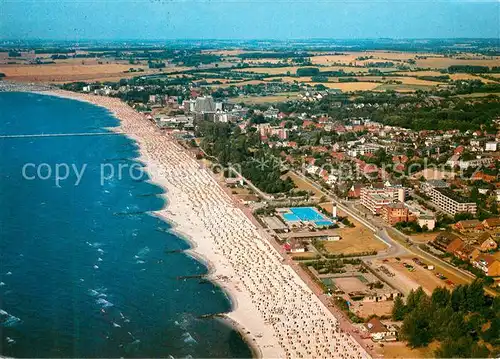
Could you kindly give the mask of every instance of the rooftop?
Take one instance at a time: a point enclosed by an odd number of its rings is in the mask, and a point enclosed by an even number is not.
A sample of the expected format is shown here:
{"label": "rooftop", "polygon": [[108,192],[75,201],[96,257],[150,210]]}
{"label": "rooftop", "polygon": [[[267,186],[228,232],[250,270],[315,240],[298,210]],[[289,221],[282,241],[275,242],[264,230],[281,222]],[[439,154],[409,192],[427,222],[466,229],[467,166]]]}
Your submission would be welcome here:
{"label": "rooftop", "polygon": [[473,202],[465,198],[459,194],[448,188],[434,188],[438,191],[445,196],[457,202],[461,203],[465,203],[476,204]]}

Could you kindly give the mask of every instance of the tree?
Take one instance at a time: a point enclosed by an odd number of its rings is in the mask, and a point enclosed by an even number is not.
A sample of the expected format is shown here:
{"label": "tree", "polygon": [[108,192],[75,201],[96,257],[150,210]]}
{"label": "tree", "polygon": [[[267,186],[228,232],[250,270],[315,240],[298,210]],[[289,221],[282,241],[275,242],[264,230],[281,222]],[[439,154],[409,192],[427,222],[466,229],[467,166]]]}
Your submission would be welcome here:
{"label": "tree", "polygon": [[437,357],[442,358],[487,358],[490,353],[488,349],[484,346],[473,342],[471,338],[467,337],[462,337],[457,340],[447,340],[443,342],[441,346],[435,353]]}
{"label": "tree", "polygon": [[406,304],[408,312],[410,312],[417,308],[419,304],[428,299],[427,295],[422,288],[423,287],[419,287],[416,291],[412,290],[410,292],[407,298]]}
{"label": "tree", "polygon": [[483,287],[483,281],[476,279],[471,284],[466,287],[467,307],[468,311],[473,312],[481,311],[485,305],[485,299]]}
{"label": "tree", "polygon": [[431,323],[433,328],[435,328],[435,338],[439,340],[443,340],[447,339],[447,331],[443,330],[449,325],[450,319],[454,313],[453,309],[449,306],[438,308],[433,311]]}
{"label": "tree", "polygon": [[498,215],[499,211],[498,213],[498,208],[495,200],[491,205],[490,208],[490,212],[495,215]]}
{"label": "tree", "polygon": [[466,333],[467,327],[465,323],[463,314],[459,312],[455,312],[451,317],[445,329],[446,337],[452,340],[457,340],[462,337],[466,336],[467,332]]}
{"label": "tree", "polygon": [[458,285],[453,291],[451,297],[451,304],[454,311],[465,311],[467,304],[467,298],[466,287],[463,285]]}
{"label": "tree", "polygon": [[498,345],[500,344],[500,317],[496,316],[498,317],[493,318],[491,322],[490,326],[486,331],[482,333],[481,337],[486,341],[493,344]]}
{"label": "tree", "polygon": [[393,320],[397,320],[398,321],[403,320],[406,313],[406,307],[401,297],[397,296],[394,300],[394,302],[392,312],[392,316]]}
{"label": "tree", "polygon": [[450,301],[451,295],[449,291],[446,288],[442,287],[437,287],[433,292],[431,296],[431,301],[433,305],[435,308],[440,307],[444,307],[448,305]]}
{"label": "tree", "polygon": [[432,338],[432,329],[429,322],[427,313],[421,311],[415,310],[405,317],[401,331],[402,337],[408,341],[408,345],[413,348],[418,347],[426,346],[431,342]]}

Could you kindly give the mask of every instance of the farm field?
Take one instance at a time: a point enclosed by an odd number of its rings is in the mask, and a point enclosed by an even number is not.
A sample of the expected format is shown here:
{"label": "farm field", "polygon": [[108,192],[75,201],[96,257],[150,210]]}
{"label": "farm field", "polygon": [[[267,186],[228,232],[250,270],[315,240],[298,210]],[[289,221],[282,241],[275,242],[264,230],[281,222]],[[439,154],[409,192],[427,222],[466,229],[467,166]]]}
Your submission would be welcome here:
{"label": "farm field", "polygon": [[431,70],[427,70],[425,71],[399,71],[394,73],[394,74],[406,76],[440,76],[447,75],[442,73],[439,71]]}
{"label": "farm field", "polygon": [[[438,71],[412,71],[404,72],[406,71],[402,71],[394,73],[398,75],[417,77],[418,76],[449,76],[451,80],[480,80],[486,83],[496,83],[493,80],[485,79],[480,76],[474,74],[462,73],[456,73],[452,74],[442,73]],[[496,74],[487,74],[490,76],[497,77]]]}
{"label": "farm field", "polygon": [[210,84],[205,86],[208,86],[221,88],[225,88],[233,86],[238,86],[236,87],[247,85],[254,85],[266,83],[266,81],[260,80],[244,80],[246,81],[232,82],[228,82],[221,84]]}
{"label": "farm field", "polygon": [[[314,65],[310,66],[297,66],[275,67],[255,67],[241,68],[235,69],[232,71],[245,72],[250,72],[254,73],[276,75],[281,74],[285,75],[289,72],[291,74],[296,74],[297,69],[305,67],[314,67]],[[322,66],[324,67],[319,67],[320,71],[343,71],[347,73],[353,72],[358,73],[368,73],[368,68],[361,67],[343,66]]]}
{"label": "farm field", "polygon": [[457,95],[457,97],[468,98],[477,98],[489,96],[500,96],[500,93],[473,93],[469,94]]}
{"label": "farm field", "polygon": [[286,63],[287,61],[287,59],[270,58],[266,58],[264,59],[246,59],[242,61],[245,63],[251,65],[255,65],[270,63],[275,64],[282,63]]}
{"label": "farm field", "polygon": [[453,65],[464,65],[483,66],[487,66],[491,67],[496,66],[500,63],[500,57],[494,57],[486,59],[471,58],[469,59],[460,59],[434,56],[424,59],[416,59],[416,66],[424,68],[436,68],[440,69],[443,68],[447,68]]}
{"label": "farm field", "polygon": [[[351,63],[355,62],[359,64],[363,64],[367,62],[381,62],[386,61],[401,62],[413,59],[417,56],[435,56],[435,55],[428,53],[407,52],[389,51],[362,51],[358,52],[343,52],[343,56],[338,54],[334,55],[324,54],[311,57],[311,62],[314,64],[328,64],[334,62]],[[356,60],[356,58],[363,57],[371,57],[372,55],[373,59],[361,60]]]}
{"label": "farm field", "polygon": [[458,73],[460,74],[451,74],[449,75],[452,80],[479,80],[485,83],[496,83],[499,81],[495,81],[488,79],[486,79],[476,75],[463,73]]}
{"label": "farm field", "polygon": [[212,84],[216,82],[221,82],[219,83],[225,84],[229,82],[231,80],[226,79],[216,78],[206,78],[204,79],[195,81],[193,82],[198,84],[201,83],[205,83]]}
{"label": "farm field", "polygon": [[[54,64],[33,65],[29,64],[0,65],[0,72],[6,74],[6,79],[14,81],[45,82],[55,82],[60,83],[76,81],[117,81],[121,78],[128,78],[148,74],[158,73],[158,70],[149,69],[144,65],[132,65],[125,62],[110,61],[99,64],[96,60],[90,59],[73,59],[69,60],[62,60]],[[172,68],[163,68],[162,74],[189,68]],[[127,72],[130,68],[139,69],[143,69],[144,72]]]}
{"label": "farm field", "polygon": [[355,78],[361,81],[373,81],[382,82],[397,81],[401,81],[405,85],[433,86],[436,86],[440,84],[445,84],[442,82],[433,81],[418,79],[414,77],[406,76],[396,77],[390,76],[392,77],[372,76],[358,76]]}
{"label": "farm field", "polygon": [[362,82],[340,83],[333,83],[311,82],[310,85],[323,85],[328,88],[333,89],[337,89],[343,92],[363,91],[367,91],[376,89],[380,84],[373,82]]}
{"label": "farm field", "polygon": [[299,82],[297,83],[305,82],[307,83],[312,81],[311,78],[306,76],[298,77],[285,76],[283,77],[270,77],[263,80],[271,82],[272,81],[280,81],[287,83],[292,83]]}
{"label": "farm field", "polygon": [[429,86],[423,85],[419,85],[397,84],[380,84],[373,90],[377,91],[381,91],[392,90],[398,92],[405,93],[410,92],[414,92],[420,89],[421,90],[428,90]]}
{"label": "farm field", "polygon": [[445,84],[442,82],[432,81],[419,79],[412,77],[391,77],[386,79],[391,80],[400,81],[405,85],[413,85],[432,86],[436,86],[440,84]]}
{"label": "farm field", "polygon": [[291,93],[286,93],[267,96],[241,96],[229,99],[229,103],[238,103],[243,102],[247,104],[256,104],[275,103],[282,102],[295,99],[298,93],[294,93],[290,92]]}

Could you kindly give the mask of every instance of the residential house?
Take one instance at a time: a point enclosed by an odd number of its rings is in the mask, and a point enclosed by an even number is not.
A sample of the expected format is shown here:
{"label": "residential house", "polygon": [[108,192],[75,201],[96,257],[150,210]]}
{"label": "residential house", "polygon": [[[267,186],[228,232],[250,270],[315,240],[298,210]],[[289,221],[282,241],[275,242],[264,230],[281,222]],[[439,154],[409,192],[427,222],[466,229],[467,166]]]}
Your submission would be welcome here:
{"label": "residential house", "polygon": [[298,239],[293,238],[289,240],[284,244],[284,248],[287,252],[292,253],[304,253],[305,251],[305,247],[302,242],[302,241]]}
{"label": "residential house", "polygon": [[487,276],[494,277],[500,276],[500,261],[491,255],[485,254],[481,254],[472,262],[473,266],[483,271]]}
{"label": "residential house", "polygon": [[373,318],[363,325],[365,330],[366,330],[373,341],[393,341],[397,340],[397,332],[393,326],[385,326],[377,317],[373,317]]}
{"label": "residential house", "polygon": [[492,218],[489,218],[484,220],[482,223],[485,229],[495,229],[500,227],[500,218],[496,217]]}
{"label": "residential house", "polygon": [[482,224],[479,220],[475,219],[471,220],[463,220],[458,222],[454,224],[455,229],[459,230],[462,233],[471,232],[482,231],[484,228]]}
{"label": "residential house", "polygon": [[446,247],[446,252],[454,255],[459,251],[465,246],[465,242],[460,238],[456,238],[450,242]]}
{"label": "residential house", "polygon": [[492,237],[490,233],[486,232],[482,234],[477,238],[477,242],[479,246],[479,249],[483,252],[493,251],[497,249],[498,248],[498,244]]}
{"label": "residential house", "polygon": [[450,232],[440,232],[435,238],[432,243],[435,247],[442,250],[442,251],[446,251],[448,246],[453,241],[456,239],[460,239],[460,237]]}

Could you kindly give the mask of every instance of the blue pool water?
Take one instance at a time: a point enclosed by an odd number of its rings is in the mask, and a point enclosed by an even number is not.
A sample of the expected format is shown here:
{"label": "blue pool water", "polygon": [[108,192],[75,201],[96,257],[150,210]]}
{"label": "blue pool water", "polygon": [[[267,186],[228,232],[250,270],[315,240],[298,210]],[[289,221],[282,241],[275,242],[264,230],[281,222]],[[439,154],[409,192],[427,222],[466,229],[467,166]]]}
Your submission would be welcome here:
{"label": "blue pool water", "polygon": [[283,218],[288,222],[296,222],[300,221],[307,222],[314,222],[315,225],[319,227],[328,226],[335,224],[313,207],[291,207],[290,210],[293,213],[287,213],[283,214]]}
{"label": "blue pool water", "polygon": [[314,222],[317,227],[322,227],[329,226],[335,224],[331,221],[327,220],[319,220],[321,221],[316,221]]}
{"label": "blue pool water", "polygon": [[292,213],[285,213],[284,215],[283,213],[283,218],[288,222],[297,222],[301,220],[299,217]]}
{"label": "blue pool water", "polygon": [[[100,183],[100,164],[138,164],[138,148],[135,142],[122,135],[22,138],[0,138],[0,356],[19,357],[198,357],[248,357],[252,355],[249,347],[231,327],[209,315],[229,311],[232,304],[221,288],[211,282],[181,277],[207,274],[207,267],[184,252],[190,246],[183,239],[169,232],[170,225],[150,213],[167,205],[160,196],[162,189],[146,181],[148,176],[135,180],[126,170],[123,176]],[[118,121],[105,110],[86,103],[47,96],[24,93],[0,93],[0,134],[82,133],[103,132],[105,127],[117,126]],[[67,163],[81,170],[86,165],[85,174],[77,186],[74,173],[57,185],[52,177],[27,179],[22,176],[22,168],[29,163],[37,165],[45,163],[54,169],[56,164]],[[31,166],[27,174],[32,178],[35,172]],[[48,174],[46,166],[42,177]]]}

